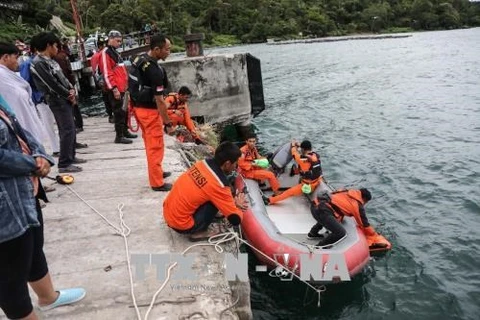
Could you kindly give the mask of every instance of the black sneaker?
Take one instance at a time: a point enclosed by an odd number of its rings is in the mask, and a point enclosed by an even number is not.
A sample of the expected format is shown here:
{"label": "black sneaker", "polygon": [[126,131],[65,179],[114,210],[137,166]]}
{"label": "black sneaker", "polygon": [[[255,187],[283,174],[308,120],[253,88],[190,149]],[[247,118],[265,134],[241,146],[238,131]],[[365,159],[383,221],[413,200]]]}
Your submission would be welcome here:
{"label": "black sneaker", "polygon": [[118,138],[115,138],[114,143],[119,144],[131,144],[133,141],[124,137],[119,137],[121,138],[116,137]]}
{"label": "black sneaker", "polygon": [[322,234],[317,233],[315,234],[311,232],[310,231],[307,235],[307,239],[312,240],[324,238],[324,235]]}
{"label": "black sneaker", "polygon": [[163,178],[165,178],[170,177],[172,173],[170,172],[165,171],[164,173],[163,171]]}
{"label": "black sneaker", "polygon": [[83,143],[78,143],[78,141],[75,145],[76,150],[77,149],[88,148],[88,145]]}
{"label": "black sneaker", "polygon": [[54,157],[59,157],[60,153],[61,152],[53,152],[52,155]]}
{"label": "black sneaker", "polygon": [[270,205],[270,200],[267,196],[263,195],[262,194],[262,199],[265,205]]}
{"label": "black sneaker", "polygon": [[75,157],[73,161],[73,164],[79,164],[86,163],[87,161],[87,160],[79,158],[77,158]]}
{"label": "black sneaker", "polygon": [[213,221],[215,222],[219,222],[224,220],[225,217],[219,212],[217,212],[217,214],[215,216]]}
{"label": "black sneaker", "polygon": [[332,243],[329,239],[325,238],[323,238],[315,245],[324,249],[331,249],[333,247],[334,243]]}
{"label": "black sneaker", "polygon": [[159,187],[151,187],[153,191],[170,191],[172,188],[172,184],[168,183],[163,183],[165,184]]}
{"label": "black sneaker", "polygon": [[114,118],[113,116],[109,116],[108,118],[108,122],[112,124],[114,124],[115,123]]}
{"label": "black sneaker", "polygon": [[71,165],[66,167],[60,168],[58,168],[59,173],[74,173],[83,171],[82,167]]}
{"label": "black sneaker", "polygon": [[133,134],[127,131],[127,132],[124,133],[124,137],[130,139],[138,138],[137,137],[137,135],[135,134]]}

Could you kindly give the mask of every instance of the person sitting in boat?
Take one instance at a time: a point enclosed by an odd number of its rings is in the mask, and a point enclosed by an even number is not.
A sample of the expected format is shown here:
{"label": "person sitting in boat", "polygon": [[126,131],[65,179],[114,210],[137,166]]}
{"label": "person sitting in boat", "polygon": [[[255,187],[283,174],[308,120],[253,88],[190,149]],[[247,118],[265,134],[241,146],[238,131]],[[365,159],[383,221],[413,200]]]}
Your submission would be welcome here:
{"label": "person sitting in boat", "polygon": [[[294,140],[291,144],[291,153],[295,161],[298,165],[298,169],[296,166],[292,171],[291,174],[298,174],[302,177],[300,183],[288,189],[280,195],[275,195],[268,198],[264,197],[263,199],[266,205],[273,204],[286,199],[292,196],[297,196],[303,194],[301,193],[309,194],[318,187],[322,180],[322,172],[320,156],[315,152],[312,151],[312,145],[310,141],[305,140],[300,144]],[[300,154],[296,148],[301,147],[301,152]]]}
{"label": "person sitting in boat", "polygon": [[243,211],[247,209],[248,202],[243,192],[239,192],[233,197],[227,177],[237,169],[237,162],[241,154],[239,148],[231,142],[224,142],[216,148],[213,159],[198,161],[177,179],[163,204],[163,213],[166,224],[178,233],[190,235],[190,241],[197,241],[206,240],[219,232],[207,230],[209,226],[213,221],[219,211],[225,216],[231,224],[235,226],[240,224],[243,217]]}
{"label": "person sitting in boat", "polygon": [[191,91],[187,86],[182,86],[177,93],[173,92],[168,95],[165,100],[168,106],[167,113],[170,120],[173,126],[181,125],[185,126],[192,135],[194,139],[196,144],[205,144],[199,137],[196,132],[195,124],[191,118],[190,113],[188,106],[188,101],[191,95]]}
{"label": "person sitting in boat", "polygon": [[[344,216],[353,216],[358,226],[361,228],[365,235],[370,249],[377,249],[391,247],[390,243],[371,226],[367,218],[364,207],[368,201],[372,199],[371,192],[367,189],[363,188],[358,190],[341,190],[328,194],[324,194],[314,199],[311,206],[311,213],[317,222],[311,229],[307,236],[310,239],[321,239],[316,246],[324,246],[335,243],[341,239],[346,235],[346,231],[342,224]],[[325,237],[318,233],[324,227],[331,232]]]}
{"label": "person sitting in boat", "polygon": [[268,180],[271,187],[275,196],[280,194],[279,187],[280,189],[280,184],[272,171],[265,170],[269,164],[268,160],[260,155],[256,147],[256,139],[255,134],[251,133],[247,135],[246,143],[241,149],[242,154],[238,162],[238,165],[241,170],[240,174],[245,178],[251,179],[259,181]]}

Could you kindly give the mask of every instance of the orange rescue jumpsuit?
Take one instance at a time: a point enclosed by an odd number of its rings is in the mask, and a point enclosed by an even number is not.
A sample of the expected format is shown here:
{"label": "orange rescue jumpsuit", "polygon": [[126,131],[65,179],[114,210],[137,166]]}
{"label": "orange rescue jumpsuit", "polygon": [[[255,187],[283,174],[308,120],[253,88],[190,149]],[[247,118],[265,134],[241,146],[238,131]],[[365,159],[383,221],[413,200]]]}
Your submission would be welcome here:
{"label": "orange rescue jumpsuit", "polygon": [[193,217],[199,207],[210,201],[233,225],[239,224],[243,217],[243,212],[237,208],[227,178],[213,159],[209,159],[197,162],[177,179],[163,204],[163,212],[164,218],[168,226],[177,230],[186,230],[190,229],[194,226],[195,222]]}
{"label": "orange rescue jumpsuit", "polygon": [[142,131],[142,137],[144,141],[148,167],[149,182],[151,187],[160,187],[164,185],[162,161],[164,157],[164,146],[163,129],[164,125],[163,120],[158,111],[156,104],[153,100],[154,96],[163,96],[164,90],[168,84],[165,74],[165,70],[152,58],[147,55],[143,55],[144,61],[139,63],[139,67],[143,73],[144,83],[153,88],[152,102],[146,103],[141,103],[133,104],[135,116]]}
{"label": "orange rescue jumpsuit", "polygon": [[315,190],[322,180],[321,167],[320,168],[319,173],[312,176],[311,171],[313,171],[313,166],[320,166],[320,159],[318,155],[314,152],[310,152],[307,156],[303,156],[298,152],[296,147],[292,147],[291,151],[294,159],[299,167],[300,175],[302,176],[301,183],[298,184],[288,189],[281,194],[276,196],[269,197],[269,203],[273,204],[286,199],[293,196],[297,196],[302,194],[302,188],[303,184],[310,184],[312,191]]}
{"label": "orange rescue jumpsuit", "polygon": [[164,145],[163,128],[164,126],[162,118],[159,114],[158,109],[135,107],[134,113],[142,132],[142,137],[144,141],[148,167],[149,182],[151,187],[160,187],[164,185],[162,161],[164,157]]}
{"label": "orange rescue jumpsuit", "polygon": [[[365,203],[362,197],[360,190],[341,190],[330,194],[330,200],[325,202],[325,205],[330,208],[335,218],[339,222],[341,222],[345,216],[353,216],[357,224],[365,234],[369,247],[377,243],[389,243],[384,237],[378,234],[370,224],[366,216],[364,208]],[[319,202],[316,198],[313,203],[318,206]],[[328,226],[326,226],[328,230]]]}
{"label": "orange rescue jumpsuit", "polygon": [[[186,102],[180,102],[179,97],[177,93],[171,93],[165,98],[165,102],[169,105],[167,112],[169,118],[174,126],[178,125],[182,125],[186,127],[191,133],[195,133],[195,126],[191,118],[188,106]],[[197,138],[196,134],[194,134],[194,138]]]}
{"label": "orange rescue jumpsuit", "polygon": [[274,192],[278,192],[280,185],[278,181],[273,172],[266,170],[261,169],[253,165],[254,160],[263,158],[259,154],[256,148],[252,149],[249,148],[247,144],[240,149],[242,154],[238,161],[238,165],[241,170],[241,173],[243,177],[260,181],[264,180],[268,180],[271,187]]}

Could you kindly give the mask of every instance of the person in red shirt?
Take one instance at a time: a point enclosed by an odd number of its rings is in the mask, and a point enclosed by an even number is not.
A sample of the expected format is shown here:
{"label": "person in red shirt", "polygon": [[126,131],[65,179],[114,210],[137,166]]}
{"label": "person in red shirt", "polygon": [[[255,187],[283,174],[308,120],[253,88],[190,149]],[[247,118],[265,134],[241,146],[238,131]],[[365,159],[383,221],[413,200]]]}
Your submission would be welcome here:
{"label": "person in red shirt", "polygon": [[243,212],[249,206],[244,193],[240,192],[233,197],[227,176],[236,170],[238,159],[241,153],[238,147],[230,142],[224,142],[217,147],[213,159],[198,161],[177,179],[163,204],[163,213],[166,224],[178,233],[190,235],[190,241],[198,241],[207,239],[217,233],[209,232],[208,228],[214,219],[218,211],[229,220],[232,225],[239,225],[243,217]]}
{"label": "person in red shirt", "polygon": [[273,172],[268,170],[264,170],[260,167],[255,164],[255,160],[262,159],[266,159],[260,156],[256,147],[256,138],[254,134],[251,134],[247,136],[246,144],[240,149],[242,154],[238,162],[239,168],[240,166],[242,176],[249,179],[253,179],[259,181],[268,180],[271,187],[275,195],[279,195],[280,193],[279,189],[280,185],[278,181]]}
{"label": "person in red shirt", "polygon": [[127,116],[126,111],[122,109],[124,96],[127,89],[128,79],[128,74],[122,58],[116,49],[120,47],[122,43],[122,35],[119,31],[113,30],[108,33],[108,40],[107,47],[101,51],[101,55],[99,63],[99,69],[103,77],[110,104],[112,108],[114,115],[116,137],[114,141],[115,143],[126,144],[133,143],[129,138],[136,138],[137,136],[129,132],[127,126]]}
{"label": "person in red shirt", "polygon": [[114,123],[113,113],[112,108],[109,101],[108,95],[108,91],[105,90],[105,86],[103,78],[99,69],[99,62],[101,57],[102,51],[105,47],[105,43],[104,39],[100,39],[97,41],[98,51],[91,57],[90,62],[95,83],[98,89],[102,89],[102,98],[104,102],[106,112],[108,116],[109,123]]}

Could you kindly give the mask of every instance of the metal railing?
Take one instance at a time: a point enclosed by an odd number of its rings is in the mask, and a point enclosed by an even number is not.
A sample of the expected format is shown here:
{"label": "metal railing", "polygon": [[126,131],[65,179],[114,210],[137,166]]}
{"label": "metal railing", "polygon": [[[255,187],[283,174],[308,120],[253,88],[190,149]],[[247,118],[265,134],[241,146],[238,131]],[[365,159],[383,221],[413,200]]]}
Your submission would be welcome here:
{"label": "metal railing", "polygon": [[154,35],[158,33],[158,32],[155,33],[151,31],[139,31],[123,35],[123,40],[121,50],[118,51],[123,51],[127,50],[132,49],[150,44],[150,38]]}

